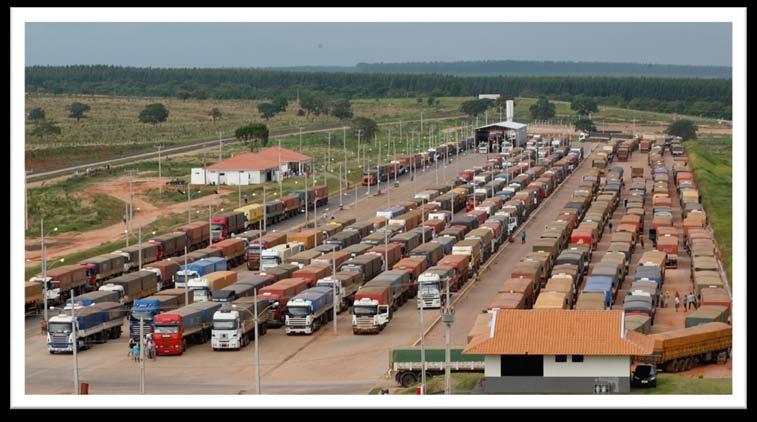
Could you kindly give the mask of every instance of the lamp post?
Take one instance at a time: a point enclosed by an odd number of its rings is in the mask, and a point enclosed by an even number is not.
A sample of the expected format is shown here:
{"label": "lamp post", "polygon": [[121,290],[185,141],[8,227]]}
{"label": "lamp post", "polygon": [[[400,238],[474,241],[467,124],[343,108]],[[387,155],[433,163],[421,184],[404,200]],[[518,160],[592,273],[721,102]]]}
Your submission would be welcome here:
{"label": "lamp post", "polygon": [[[48,322],[48,305],[47,300],[48,290],[47,269],[47,262],[45,241],[44,224],[44,218],[41,218],[40,224],[41,240],[42,273],[44,302],[44,313],[43,317],[46,325]],[[53,231],[57,232],[58,228],[54,226]],[[60,262],[63,262],[62,258]]]}
{"label": "lamp post", "polygon": [[420,302],[420,327],[421,339],[420,343],[421,351],[421,363],[422,361],[421,370],[421,394],[425,396],[426,376],[425,354],[424,341],[424,327],[425,327],[423,318],[424,302],[422,299]]}
{"label": "lamp post", "polygon": [[[333,309],[334,335],[338,335],[337,324],[337,302],[336,285],[337,281],[335,277],[336,271],[336,264],[335,253],[337,245],[333,243],[331,252],[332,270],[332,281],[333,303]],[[327,234],[324,230],[323,234],[325,239]]]}
{"label": "lamp post", "polygon": [[[254,288],[254,320],[255,324],[254,331],[255,351],[256,367],[256,394],[261,394],[260,375],[260,364],[259,341],[259,320],[258,303],[257,288]],[[264,312],[274,304],[270,304],[261,311]],[[237,309],[239,308],[235,305],[232,305],[232,308]]]}

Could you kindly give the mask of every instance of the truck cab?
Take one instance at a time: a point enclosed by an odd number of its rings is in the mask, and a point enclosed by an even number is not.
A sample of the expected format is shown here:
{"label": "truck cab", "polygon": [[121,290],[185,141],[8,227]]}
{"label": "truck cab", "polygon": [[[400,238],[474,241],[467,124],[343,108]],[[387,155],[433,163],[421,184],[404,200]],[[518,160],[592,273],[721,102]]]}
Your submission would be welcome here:
{"label": "truck cab", "polygon": [[352,317],[353,333],[356,334],[367,332],[378,333],[386,326],[391,318],[391,304],[380,304],[378,300],[366,296],[355,301],[352,308]]}
{"label": "truck cab", "polygon": [[142,320],[144,334],[152,333],[154,330],[154,316],[160,312],[160,301],[151,299],[139,299],[134,301],[129,316],[129,321],[130,337],[136,340],[139,338],[140,328],[140,317]]}
{"label": "truck cab", "polygon": [[289,243],[274,246],[273,248],[263,250],[261,253],[260,262],[260,271],[265,271],[271,268],[282,264],[289,258],[299,253],[303,250],[304,244],[301,242],[287,242]]}
{"label": "truck cab", "polygon": [[455,270],[453,268],[433,267],[427,270],[418,277],[418,285],[417,308],[441,308],[446,302],[446,296],[444,291],[451,282],[452,277]]}

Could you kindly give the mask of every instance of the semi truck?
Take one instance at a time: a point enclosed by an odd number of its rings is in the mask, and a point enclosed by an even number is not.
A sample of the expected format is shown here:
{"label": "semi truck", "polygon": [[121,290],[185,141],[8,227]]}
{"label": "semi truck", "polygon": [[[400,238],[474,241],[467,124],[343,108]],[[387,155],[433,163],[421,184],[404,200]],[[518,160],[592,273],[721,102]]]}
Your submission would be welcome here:
{"label": "semi truck", "polygon": [[316,283],[316,287],[321,287],[336,288],[336,299],[337,313],[341,313],[353,304],[354,296],[361,284],[362,274],[356,272],[340,271],[335,274],[322,279]]}
{"label": "semi truck", "polygon": [[123,304],[131,304],[134,300],[149,296],[157,292],[157,275],[151,271],[144,270],[126,274],[110,280],[98,289],[101,291],[114,291],[119,293],[119,301]]}
{"label": "semi truck", "polygon": [[730,325],[722,322],[713,322],[705,324],[654,334],[655,343],[652,356],[637,356],[636,361],[656,365],[657,368],[666,372],[674,372],[685,371],[702,363],[727,362],[730,355],[732,344],[732,329]]}
{"label": "semi truck", "polygon": [[124,272],[129,272],[139,268],[140,264],[144,265],[149,264],[158,260],[158,246],[151,243],[144,243],[137,245],[133,245],[114,252],[115,253],[123,256],[125,260],[124,265]]}
{"label": "semi truck", "polygon": [[180,267],[178,262],[166,260],[158,261],[143,267],[143,271],[151,271],[156,274],[157,280],[157,290],[160,291],[164,289],[173,287],[176,273],[178,272]]}
{"label": "semi truck", "polygon": [[216,271],[198,278],[190,279],[187,287],[190,289],[193,296],[193,301],[196,302],[210,301],[211,299],[212,292],[231,285],[237,282],[237,273],[232,271]]}
{"label": "semi truck", "polygon": [[[267,331],[268,309],[270,302],[265,299],[250,297],[245,297],[225,304],[219,310],[214,313],[213,318],[211,336],[211,344],[214,351],[221,350],[238,350],[255,340],[255,327],[258,326],[258,335],[264,335]],[[257,307],[257,319],[255,312]]]}
{"label": "semi truck", "polygon": [[246,243],[243,239],[233,238],[229,238],[213,244],[207,248],[213,250],[220,250],[227,263],[227,268],[232,268],[240,265],[245,261]]}
{"label": "semi truck", "polygon": [[190,344],[199,344],[204,343],[210,338],[214,313],[221,307],[221,303],[209,301],[189,304],[173,311],[158,314],[154,318],[154,333],[153,337],[158,355],[181,355]]}
{"label": "semi truck", "polygon": [[355,231],[342,231],[335,234],[324,241],[325,245],[335,245],[336,250],[340,250],[352,245],[360,242],[361,236],[359,232]]}
{"label": "semi truck", "polygon": [[48,350],[50,354],[61,352],[73,352],[75,343],[77,351],[89,348],[92,344],[105,342],[109,339],[115,339],[120,337],[124,314],[123,306],[117,302],[103,302],[87,306],[76,306],[71,308],[71,313],[64,312],[49,318],[47,326],[47,340]]}
{"label": "semi truck", "polygon": [[339,267],[339,272],[348,272],[360,274],[360,279],[363,284],[371,280],[376,276],[381,273],[384,266],[384,259],[381,255],[370,253],[366,253],[366,254],[351,258]]}
{"label": "semi truck", "polygon": [[444,256],[443,252],[443,248],[441,244],[430,242],[421,245],[410,251],[410,257],[418,256],[424,258],[426,262],[426,267],[430,267],[435,265]]}
{"label": "semi truck", "polygon": [[293,273],[291,277],[302,278],[308,280],[308,288],[313,287],[318,280],[327,276],[331,275],[332,271],[332,265],[315,264],[311,263],[311,264],[303,267]]}
{"label": "semi truck", "polygon": [[[142,320],[144,334],[154,333],[154,316],[160,313],[174,310],[193,302],[193,296],[185,294],[184,289],[169,289],[158,294],[134,301],[129,312],[129,323],[130,337],[138,340],[140,331],[140,317]],[[189,303],[184,302],[188,295]]]}
{"label": "semi truck", "polygon": [[258,270],[262,251],[287,242],[287,235],[284,233],[269,233],[251,242],[246,251],[247,270]]}
{"label": "semi truck", "polygon": [[295,241],[277,245],[268,249],[262,250],[260,258],[260,270],[265,271],[270,268],[277,266],[286,262],[288,259],[304,250],[305,245],[301,242]]}
{"label": "semi truck", "polygon": [[[418,347],[409,349],[393,349],[390,353],[390,372],[397,384],[407,388],[418,382],[421,378],[421,371],[425,370],[427,376],[442,375],[445,371],[445,348],[425,348],[424,355],[425,360],[421,360],[421,351]],[[457,346],[450,347],[450,371],[454,373],[459,372],[484,372],[484,355],[473,355],[463,354],[463,347]]]}
{"label": "semi truck", "polygon": [[99,284],[108,279],[119,276],[123,273],[124,257],[117,254],[105,254],[83,260],[79,263],[85,267],[87,272],[88,283],[87,287],[90,289],[96,289]]}
{"label": "semi truck", "polygon": [[393,310],[396,310],[407,301],[410,295],[410,276],[409,272],[394,270],[384,271],[366,285],[379,286],[388,286],[391,288],[392,296],[392,303],[391,303]]}
{"label": "semi truck", "polygon": [[246,230],[246,217],[244,212],[233,211],[220,214],[212,217],[211,222],[210,233],[212,242],[220,241],[231,238],[233,234],[240,233]]}
{"label": "semi truck", "polygon": [[119,302],[120,294],[116,291],[93,291],[77,296],[74,298],[69,298],[66,302],[65,310],[68,310],[74,303],[78,306],[89,306],[106,302]]}
{"label": "semi truck", "polygon": [[286,278],[263,288],[258,291],[258,297],[269,300],[272,304],[269,312],[268,327],[279,327],[285,324],[285,317],[286,305],[290,299],[308,288],[309,280],[298,277],[295,278]]}
{"label": "semi truck", "polygon": [[89,280],[87,267],[77,264],[67,265],[54,268],[47,271],[47,277],[45,280],[40,273],[28,281],[39,285],[44,295],[45,285],[47,283],[47,298],[49,304],[57,304],[68,298],[71,290],[76,294],[80,294],[87,287]]}
{"label": "semi truck", "polygon": [[157,260],[161,260],[182,254],[187,244],[187,236],[185,232],[173,232],[149,239],[148,242],[156,246],[158,250],[157,255]]}
{"label": "semi truck", "polygon": [[190,280],[204,276],[207,274],[217,271],[223,271],[227,270],[226,259],[221,257],[213,257],[202,259],[186,266],[182,265],[176,275],[175,287],[185,287],[185,283]]}
{"label": "semi truck", "polygon": [[187,240],[187,249],[190,251],[206,247],[209,243],[210,233],[210,224],[207,222],[197,222],[195,223],[191,223],[178,228],[177,231],[185,233]]}
{"label": "semi truck", "polygon": [[420,275],[417,282],[418,288],[417,304],[418,308],[441,308],[446,302],[446,288],[452,284],[452,279],[455,273],[455,268],[435,266],[429,268]]}
{"label": "semi truck", "polygon": [[352,308],[352,320],[353,334],[377,334],[384,329],[390,320],[392,315],[392,306],[393,300],[391,287],[384,285],[363,285],[358,291],[355,296]]}
{"label": "semi truck", "polygon": [[311,334],[318,330],[320,327],[333,319],[333,314],[334,300],[333,302],[334,290],[330,287],[313,287],[300,293],[288,301],[285,320],[286,332],[287,335],[298,333],[307,334]]}

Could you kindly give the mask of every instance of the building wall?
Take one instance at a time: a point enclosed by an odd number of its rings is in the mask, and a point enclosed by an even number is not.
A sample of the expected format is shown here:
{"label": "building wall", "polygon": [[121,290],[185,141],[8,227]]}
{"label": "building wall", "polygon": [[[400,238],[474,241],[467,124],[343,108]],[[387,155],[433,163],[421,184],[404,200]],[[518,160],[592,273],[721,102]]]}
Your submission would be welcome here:
{"label": "building wall", "polygon": [[485,377],[499,377],[501,374],[501,362],[500,355],[485,355]]}
{"label": "building wall", "polygon": [[529,376],[495,377],[486,376],[482,385],[484,394],[597,394],[596,388],[604,386],[607,393],[630,393],[630,374],[623,377],[543,377]]}
{"label": "building wall", "polygon": [[627,376],[630,372],[630,357],[626,356],[584,356],[584,362],[571,362],[571,357],[567,356],[567,362],[555,362],[555,356],[544,356],[544,377],[570,377],[591,375],[592,376]]}
{"label": "building wall", "polygon": [[190,179],[190,183],[193,184],[199,184],[197,185],[205,184],[205,170],[202,168],[192,168],[191,170]]}

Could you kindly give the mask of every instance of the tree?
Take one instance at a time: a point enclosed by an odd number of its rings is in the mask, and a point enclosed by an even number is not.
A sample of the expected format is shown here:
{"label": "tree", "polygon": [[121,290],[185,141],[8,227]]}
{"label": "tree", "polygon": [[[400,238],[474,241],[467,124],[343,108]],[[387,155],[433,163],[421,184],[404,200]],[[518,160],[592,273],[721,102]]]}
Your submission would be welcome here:
{"label": "tree", "polygon": [[301,97],[300,104],[301,108],[305,110],[308,116],[312,113],[316,116],[318,116],[322,113],[324,114],[328,114],[328,109],[325,102],[322,97],[318,96],[308,93]]}
{"label": "tree", "polygon": [[423,104],[423,100],[422,97],[417,97],[416,101],[417,105],[421,106],[421,108]]}
{"label": "tree", "polygon": [[210,110],[209,115],[212,119],[214,121],[218,120],[222,117],[222,113],[220,109],[215,107]]}
{"label": "tree", "polygon": [[250,150],[254,152],[257,142],[261,142],[263,146],[267,146],[269,135],[269,130],[265,124],[249,124],[236,129],[235,134],[236,139],[250,143]]}
{"label": "tree", "polygon": [[351,125],[357,135],[358,131],[362,132],[360,136],[362,140],[372,139],[378,130],[378,126],[375,121],[369,118],[365,117],[357,117],[352,120]]}
{"label": "tree", "polygon": [[697,135],[698,127],[694,122],[689,120],[682,119],[680,120],[676,120],[670,123],[670,124],[666,130],[665,133],[672,136],[680,136],[683,140],[696,139]]}
{"label": "tree", "polygon": [[459,110],[470,116],[475,117],[480,114],[487,110],[490,102],[479,100],[470,100],[462,103]]}
{"label": "tree", "polygon": [[260,103],[256,106],[261,115],[261,117],[267,120],[276,115],[279,109],[272,103]]}
{"label": "tree", "polygon": [[432,96],[429,96],[427,100],[427,104],[430,106],[432,106],[436,103],[436,99]]}
{"label": "tree", "polygon": [[548,101],[546,97],[540,97],[535,104],[529,107],[529,109],[532,119],[549,119],[555,117],[555,108],[554,104]]}
{"label": "tree", "polygon": [[169,111],[163,104],[159,103],[154,103],[146,106],[140,113],[138,117],[140,122],[146,123],[150,123],[154,125],[158,123],[166,121],[169,115]]}
{"label": "tree", "polygon": [[584,116],[590,113],[598,111],[598,107],[596,102],[591,98],[584,96],[577,96],[572,99],[570,107],[572,111],[573,109],[579,115]]}
{"label": "tree", "polygon": [[32,136],[36,136],[43,139],[47,136],[52,135],[57,135],[61,133],[61,129],[54,120],[43,120],[36,124],[30,133]]}
{"label": "tree", "polygon": [[181,99],[184,103],[189,97],[190,99],[191,94],[187,91],[183,90],[178,92],[177,93],[177,98]]}
{"label": "tree", "polygon": [[38,122],[45,119],[45,111],[41,108],[37,107],[30,110],[28,114],[28,118],[29,120],[34,122]]}
{"label": "tree", "polygon": [[78,102],[74,102],[66,106],[66,109],[69,113],[68,118],[75,118],[78,122],[82,117],[86,117],[83,115],[90,110],[90,106],[86,104]]}
{"label": "tree", "polygon": [[594,125],[593,121],[587,118],[580,118],[574,122],[574,126],[576,131],[582,131],[584,132],[595,131],[597,130],[595,125]]}
{"label": "tree", "polygon": [[299,109],[297,112],[297,116],[305,116],[305,111],[303,109]]}
{"label": "tree", "polygon": [[353,117],[353,113],[351,110],[351,104],[349,100],[345,99],[336,102],[333,106],[331,114],[341,120],[349,119]]}
{"label": "tree", "polygon": [[281,96],[277,96],[272,100],[272,104],[276,107],[277,112],[285,112],[287,108],[288,104],[288,99],[287,101],[286,97],[279,95]]}

